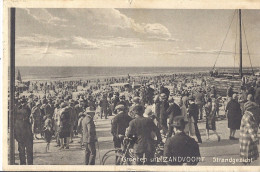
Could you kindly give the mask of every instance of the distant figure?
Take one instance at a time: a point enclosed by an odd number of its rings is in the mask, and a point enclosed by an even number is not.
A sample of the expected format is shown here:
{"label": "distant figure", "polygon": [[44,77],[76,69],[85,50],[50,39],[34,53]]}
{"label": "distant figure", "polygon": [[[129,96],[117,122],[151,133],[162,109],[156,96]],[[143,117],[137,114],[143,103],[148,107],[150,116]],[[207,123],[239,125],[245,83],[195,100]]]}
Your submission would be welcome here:
{"label": "distant figure", "polygon": [[44,125],[43,129],[44,133],[44,138],[47,144],[46,147],[46,152],[48,152],[50,145],[50,144],[52,137],[53,133],[52,126],[52,120],[50,116],[48,115],[49,116],[45,116],[43,120],[44,120]]}
{"label": "distant figure", "polygon": [[206,117],[206,131],[208,141],[209,139],[209,130],[212,130],[217,137],[218,141],[220,141],[220,137],[216,131],[216,109],[217,111],[216,99],[214,98],[209,98],[207,104],[205,105]]}
{"label": "distant figure", "polygon": [[254,96],[254,98],[256,103],[260,106],[260,80],[258,80],[256,84],[255,98]]}
{"label": "distant figure", "polygon": [[108,112],[108,108],[109,104],[107,98],[107,97],[104,93],[102,97],[102,98],[99,103],[100,109],[100,118],[102,119],[103,115],[104,116],[106,120],[107,118]]}
{"label": "distant figure", "polygon": [[193,96],[190,96],[189,99],[188,115],[188,116],[191,120],[192,119],[194,125],[196,137],[197,137],[198,143],[202,143],[201,137],[198,127],[197,122],[198,124],[198,120],[199,110],[198,105],[195,104],[195,100]]}
{"label": "distant figure", "polygon": [[229,102],[231,100],[234,93],[233,89],[234,85],[232,84],[231,83],[227,90],[227,102]]}
{"label": "distant figure", "polygon": [[205,104],[205,96],[203,92],[202,88],[200,88],[199,91],[195,96],[195,103],[198,105],[199,109],[199,119],[201,120],[203,116],[203,107]]}

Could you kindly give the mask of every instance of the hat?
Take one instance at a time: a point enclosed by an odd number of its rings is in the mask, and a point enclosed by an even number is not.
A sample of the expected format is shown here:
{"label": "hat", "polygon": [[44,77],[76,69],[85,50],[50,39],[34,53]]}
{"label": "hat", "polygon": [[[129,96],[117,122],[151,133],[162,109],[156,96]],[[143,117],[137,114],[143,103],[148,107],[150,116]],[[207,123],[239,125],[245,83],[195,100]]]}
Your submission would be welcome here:
{"label": "hat", "polygon": [[143,115],[148,117],[152,115],[152,109],[150,108],[146,108],[144,113],[145,114]]}
{"label": "hat", "polygon": [[189,100],[194,101],[196,99],[192,96],[189,96]]}
{"label": "hat", "polygon": [[91,113],[95,113],[95,109],[92,107],[88,107],[86,108],[86,112],[87,114]]}
{"label": "hat", "polygon": [[161,98],[166,99],[167,97],[168,96],[164,93],[163,92],[160,96]]}
{"label": "hat", "polygon": [[119,96],[119,93],[117,92],[114,93],[115,96]]}
{"label": "hat", "polygon": [[115,109],[116,110],[125,110],[125,106],[121,104],[120,104],[116,106]]}
{"label": "hat", "polygon": [[61,103],[60,107],[63,108],[67,106],[67,104],[63,102],[64,103]]}
{"label": "hat", "polygon": [[74,100],[72,99],[70,99],[69,102],[70,104],[74,104]]}
{"label": "hat", "polygon": [[140,98],[138,97],[134,97],[133,100],[134,103],[140,103]]}
{"label": "hat", "polygon": [[172,126],[177,127],[185,128],[183,127],[185,127],[185,123],[184,118],[183,116],[176,116],[173,120]]}
{"label": "hat", "polygon": [[26,103],[27,101],[25,97],[22,97],[20,101],[20,103]]}

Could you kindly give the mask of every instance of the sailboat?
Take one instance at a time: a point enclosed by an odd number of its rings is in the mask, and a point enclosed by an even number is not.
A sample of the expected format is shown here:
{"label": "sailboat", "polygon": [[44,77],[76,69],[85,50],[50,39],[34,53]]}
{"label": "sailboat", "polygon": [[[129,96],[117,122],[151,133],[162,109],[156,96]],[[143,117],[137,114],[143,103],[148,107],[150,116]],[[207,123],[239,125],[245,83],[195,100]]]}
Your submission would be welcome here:
{"label": "sailboat", "polygon": [[[244,84],[245,76],[249,76],[255,75],[255,72],[253,68],[250,55],[246,38],[246,34],[245,30],[244,25],[242,22],[242,17],[241,19],[242,14],[241,9],[234,11],[234,13],[233,18],[230,24],[229,28],[222,44],[221,49],[219,52],[215,62],[211,71],[210,72],[210,76],[211,76],[208,81],[211,84],[209,85],[213,85],[217,88],[218,92],[221,96],[225,96],[226,94],[227,87],[232,84],[237,92],[239,91],[241,86]],[[228,68],[223,71],[219,71],[216,67],[216,63],[219,57],[223,47],[225,41],[233,21],[234,17],[237,12],[238,14],[238,25],[239,29],[238,30],[239,34],[236,33],[236,36],[239,35],[239,69],[240,70],[236,71],[235,65],[234,65],[233,72],[231,68]],[[244,68],[243,70],[243,62],[242,33],[242,28],[244,32],[245,41],[249,58],[251,69],[247,68],[248,69]],[[235,64],[235,58],[236,52],[235,52],[234,59],[234,64]],[[235,51],[236,51],[236,44],[235,46]]]}
{"label": "sailboat", "polygon": [[18,69],[16,76],[16,80],[20,82],[22,82],[21,73],[20,75],[20,70]]}

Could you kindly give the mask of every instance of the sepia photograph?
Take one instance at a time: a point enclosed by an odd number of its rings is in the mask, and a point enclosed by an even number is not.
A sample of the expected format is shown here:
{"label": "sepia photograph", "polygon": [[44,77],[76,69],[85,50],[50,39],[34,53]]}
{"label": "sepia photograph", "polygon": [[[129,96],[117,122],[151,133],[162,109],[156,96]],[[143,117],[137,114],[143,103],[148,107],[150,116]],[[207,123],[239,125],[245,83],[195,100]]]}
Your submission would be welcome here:
{"label": "sepia photograph", "polygon": [[77,166],[91,165],[102,170],[124,166],[133,166],[151,170],[156,168],[186,166],[197,167],[218,166],[259,167],[260,79],[260,9],[208,9],[144,8],[106,8],[40,7],[9,7],[6,19],[8,23],[8,52],[5,57],[7,70],[6,77],[7,94],[3,100],[8,100],[3,124],[7,127],[3,134],[5,138],[7,164],[15,168],[36,165],[51,166],[60,165],[68,165],[72,168]]}

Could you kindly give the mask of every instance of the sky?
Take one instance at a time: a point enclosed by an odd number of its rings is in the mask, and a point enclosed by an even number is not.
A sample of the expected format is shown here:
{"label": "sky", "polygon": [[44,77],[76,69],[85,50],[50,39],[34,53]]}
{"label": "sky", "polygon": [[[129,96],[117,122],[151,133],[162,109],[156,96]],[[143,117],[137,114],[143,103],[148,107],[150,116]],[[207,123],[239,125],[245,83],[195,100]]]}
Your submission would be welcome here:
{"label": "sky", "polygon": [[[239,62],[238,25],[238,14],[233,10],[208,10],[154,9],[83,9],[69,8],[65,9],[43,8],[21,8],[16,10],[16,66],[145,66],[153,66],[182,67],[186,66],[197,67],[212,67],[217,59],[216,67],[234,66],[238,66]],[[245,31],[250,54],[253,66],[260,66],[260,10],[242,10],[242,19]],[[243,63],[245,67],[250,65],[244,33],[243,30]],[[227,35],[227,33],[230,24],[230,29]]]}

